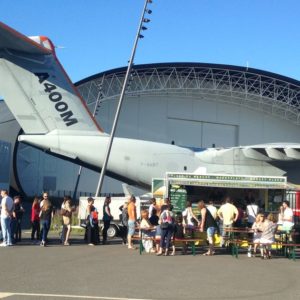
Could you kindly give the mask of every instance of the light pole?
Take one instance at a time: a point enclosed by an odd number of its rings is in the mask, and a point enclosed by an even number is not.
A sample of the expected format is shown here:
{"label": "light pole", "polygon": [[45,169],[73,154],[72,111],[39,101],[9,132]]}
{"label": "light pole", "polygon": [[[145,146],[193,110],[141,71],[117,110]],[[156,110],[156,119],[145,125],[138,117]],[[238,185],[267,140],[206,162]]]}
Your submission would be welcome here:
{"label": "light pole", "polygon": [[139,39],[145,37],[141,33],[142,30],[146,30],[148,28],[144,24],[151,21],[145,17],[145,13],[150,14],[153,12],[147,8],[147,4],[152,3],[152,0],[145,0],[141,18],[139,24],[133,47],[127,69],[125,77],[120,96],[112,128],[104,160],[99,179],[95,195],[96,198],[101,191],[106,170],[109,158],[114,137],[121,108],[125,93],[127,84],[133,63],[138,42]]}
{"label": "light pole", "polygon": [[[99,89],[99,93],[95,103],[95,105],[93,113],[93,117],[95,117],[97,115],[99,107],[103,98],[102,89],[102,85],[100,85]],[[83,167],[81,165],[78,170],[77,177],[73,194],[73,201],[75,201],[80,179]]]}

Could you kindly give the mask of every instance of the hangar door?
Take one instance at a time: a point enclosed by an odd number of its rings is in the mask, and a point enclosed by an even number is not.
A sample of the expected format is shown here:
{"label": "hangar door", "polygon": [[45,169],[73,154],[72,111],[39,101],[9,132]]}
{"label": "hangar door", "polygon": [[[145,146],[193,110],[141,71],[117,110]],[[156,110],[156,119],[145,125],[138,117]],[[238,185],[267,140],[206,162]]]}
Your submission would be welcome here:
{"label": "hangar door", "polygon": [[238,126],[234,125],[204,122],[202,121],[185,120],[173,118],[168,118],[168,137],[170,143],[174,142],[177,146],[183,146],[203,148],[214,147],[230,147],[238,145]]}

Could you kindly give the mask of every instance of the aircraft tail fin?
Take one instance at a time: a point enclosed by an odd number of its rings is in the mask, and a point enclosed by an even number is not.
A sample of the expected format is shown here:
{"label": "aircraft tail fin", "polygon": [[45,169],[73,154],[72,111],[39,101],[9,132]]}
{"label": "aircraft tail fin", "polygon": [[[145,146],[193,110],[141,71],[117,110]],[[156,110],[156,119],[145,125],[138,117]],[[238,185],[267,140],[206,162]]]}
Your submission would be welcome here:
{"label": "aircraft tail fin", "polygon": [[68,131],[68,130],[96,132],[103,132],[90,113],[87,108],[85,102],[57,59],[52,42],[45,37],[35,37],[31,39],[21,34],[0,22],[0,94],[26,134],[45,134],[54,130]]}

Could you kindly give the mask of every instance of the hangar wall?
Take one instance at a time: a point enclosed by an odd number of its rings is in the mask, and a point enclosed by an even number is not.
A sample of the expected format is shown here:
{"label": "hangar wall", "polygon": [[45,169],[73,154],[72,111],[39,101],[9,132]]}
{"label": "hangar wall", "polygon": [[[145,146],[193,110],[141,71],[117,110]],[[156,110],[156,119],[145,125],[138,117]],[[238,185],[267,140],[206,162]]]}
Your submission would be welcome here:
{"label": "hangar wall", "polygon": [[[300,141],[300,135],[299,126],[290,122],[268,114],[240,106],[224,103],[217,101],[207,101],[203,99],[192,99],[180,97],[152,96],[143,96],[139,97],[129,97],[124,101],[124,105],[122,109],[119,125],[117,129],[117,135],[131,138],[135,138],[168,143],[174,141],[176,145],[198,147],[212,147],[213,143],[217,147],[227,147],[241,145],[248,145],[261,143],[284,142],[296,142]],[[116,106],[116,100],[111,100],[103,103],[99,112],[97,119],[103,128],[108,132],[111,127],[111,122]]]}

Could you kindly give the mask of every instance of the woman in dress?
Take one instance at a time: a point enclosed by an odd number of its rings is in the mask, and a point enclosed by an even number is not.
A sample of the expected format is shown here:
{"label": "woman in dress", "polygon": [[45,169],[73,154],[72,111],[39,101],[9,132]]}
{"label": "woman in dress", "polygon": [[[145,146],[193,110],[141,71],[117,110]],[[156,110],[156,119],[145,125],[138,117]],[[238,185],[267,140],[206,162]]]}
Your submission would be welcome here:
{"label": "woman in dress", "polygon": [[142,243],[144,248],[147,253],[154,253],[155,251],[155,249],[153,249],[153,241],[155,234],[155,227],[151,224],[149,219],[148,216],[148,210],[143,210],[141,213],[140,233],[140,235],[142,239]]}
{"label": "woman in dress", "polygon": [[88,204],[86,209],[86,213],[87,217],[86,222],[87,228],[86,226],[87,234],[87,242],[89,246],[95,246],[93,245],[100,243],[99,234],[98,218],[98,214],[97,210],[93,204],[94,204],[94,199],[90,197],[86,200],[88,200]]}
{"label": "woman in dress", "polygon": [[261,258],[264,259],[270,259],[271,257],[271,246],[275,241],[275,233],[277,229],[277,225],[275,221],[275,216],[271,213],[270,213],[264,223],[262,228],[262,232],[260,240],[261,252]]}
{"label": "woman in dress", "polygon": [[254,251],[252,256],[251,252],[252,246],[250,245],[248,249],[248,257],[255,257],[258,245],[259,245],[261,236],[262,234],[264,222],[265,218],[263,214],[258,214],[252,226],[253,233],[253,237]]}

